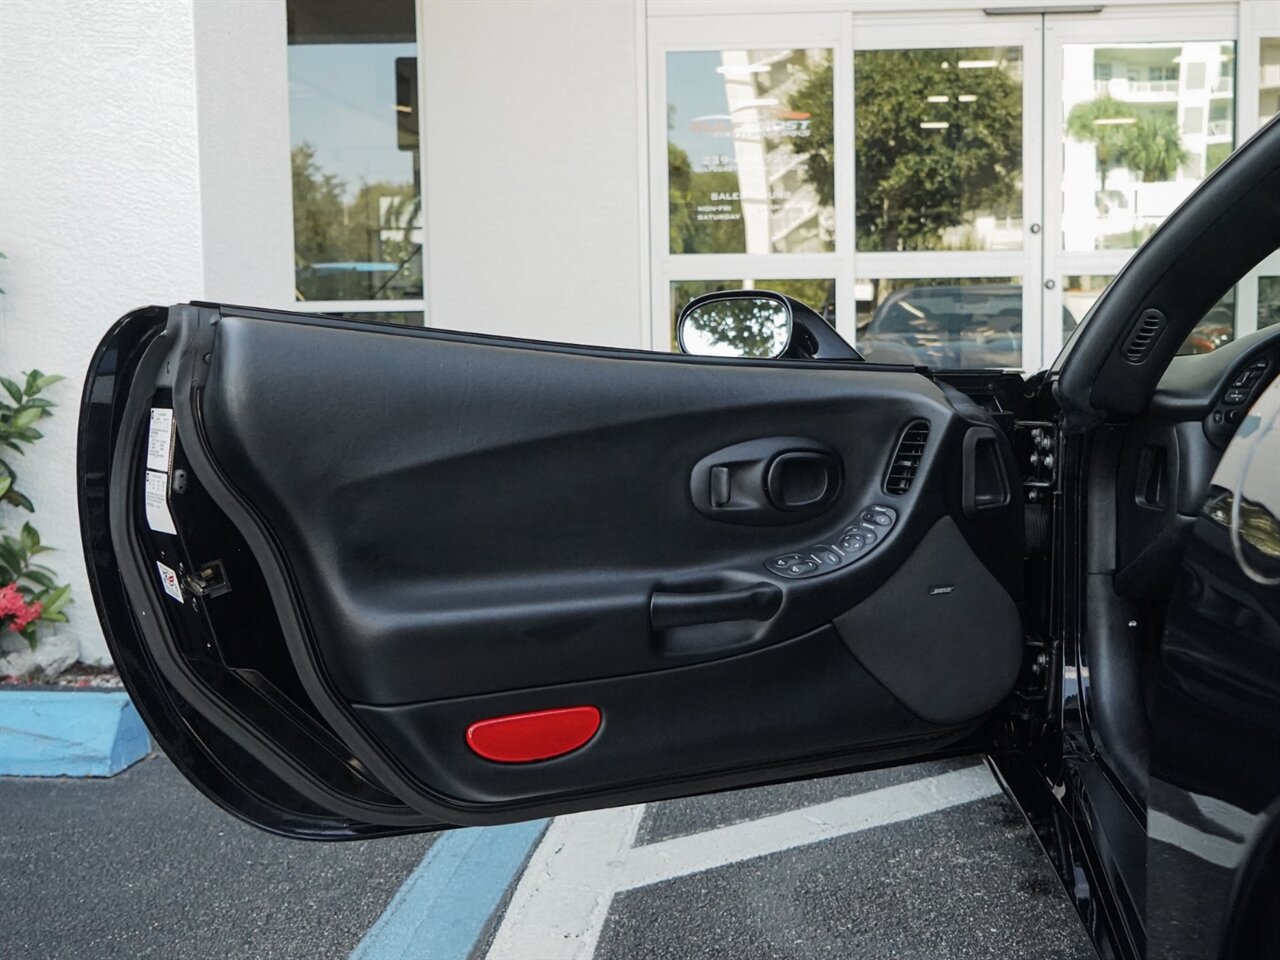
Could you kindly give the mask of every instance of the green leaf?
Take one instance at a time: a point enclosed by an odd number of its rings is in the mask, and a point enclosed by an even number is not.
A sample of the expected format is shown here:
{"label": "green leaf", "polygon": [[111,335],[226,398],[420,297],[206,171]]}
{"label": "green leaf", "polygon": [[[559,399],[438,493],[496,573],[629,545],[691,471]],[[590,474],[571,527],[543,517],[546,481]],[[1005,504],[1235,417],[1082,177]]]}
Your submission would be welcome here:
{"label": "green leaf", "polygon": [[0,543],[0,561],[7,569],[10,576],[15,578],[26,567],[25,558],[20,551],[16,542],[9,538],[5,538],[5,542]]}
{"label": "green leaf", "polygon": [[24,395],[22,391],[15,382],[10,379],[4,377],[0,377],[0,384],[14,401],[15,403],[20,404],[23,402]]}
{"label": "green leaf", "polygon": [[25,392],[28,394],[34,394],[36,391],[34,387],[39,378],[43,375],[41,371],[34,369],[27,373],[25,384]]}
{"label": "green leaf", "polygon": [[45,414],[44,410],[40,408],[22,407],[12,420],[11,425],[14,430],[19,432],[24,430]]}
{"label": "green leaf", "polygon": [[21,543],[24,550],[29,554],[37,548],[40,544],[40,537],[38,531],[28,522],[23,524],[20,533]]}
{"label": "green leaf", "polygon": [[3,498],[12,505],[25,509],[29,512],[34,513],[34,506],[30,499],[15,489],[11,489]]}
{"label": "green leaf", "polygon": [[44,605],[41,616],[42,619],[50,619],[60,614],[61,610],[70,602],[70,585],[64,585],[56,590],[43,601]]}
{"label": "green leaf", "polygon": [[60,375],[41,375],[35,381],[33,387],[28,392],[32,394],[37,394],[47,387],[52,385],[65,379],[65,377]]}
{"label": "green leaf", "polygon": [[35,584],[45,590],[49,590],[56,589],[57,585],[50,574],[30,569],[23,574],[23,578]]}
{"label": "green leaf", "polygon": [[12,485],[13,478],[11,474],[6,471],[0,474],[0,499],[3,499],[10,489]]}

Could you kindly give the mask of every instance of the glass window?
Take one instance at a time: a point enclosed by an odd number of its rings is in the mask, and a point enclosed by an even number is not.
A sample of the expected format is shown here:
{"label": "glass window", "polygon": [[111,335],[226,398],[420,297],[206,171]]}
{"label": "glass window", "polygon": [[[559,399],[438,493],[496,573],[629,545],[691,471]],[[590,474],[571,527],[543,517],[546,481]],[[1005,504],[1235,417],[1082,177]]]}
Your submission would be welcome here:
{"label": "glass window", "polygon": [[857,347],[869,360],[924,365],[934,369],[1022,368],[1023,291],[1019,277],[999,278],[901,279],[860,279],[854,287],[857,304]]}
{"label": "glass window", "polygon": [[358,4],[320,0],[287,0],[288,64],[293,192],[296,299],[301,300],[393,300],[422,298],[422,229],[419,173],[415,10],[413,0],[365,0]]}
{"label": "glass window", "polygon": [[331,311],[323,314],[325,316],[347,319],[367,320],[400,325],[419,326],[424,326],[424,311],[361,311],[353,312]]}
{"label": "glass window", "polygon": [[[1280,323],[1280,276],[1261,274],[1254,272],[1224,294],[1197,323],[1178,350],[1179,355],[1208,353],[1234,340],[1238,331],[1262,328]],[[1114,277],[1103,275],[1069,275],[1062,278],[1064,306],[1078,321],[1084,317]]]}
{"label": "glass window", "polygon": [[831,52],[825,49],[677,52],[667,53],[668,179],[671,253],[805,253],[833,251],[835,223],[833,164],[833,78]]}
{"label": "glass window", "polygon": [[1259,62],[1259,124],[1264,124],[1273,117],[1280,113],[1280,37],[1268,37],[1260,39]]}
{"label": "glass window", "polygon": [[694,298],[712,292],[747,289],[767,290],[789,296],[807,305],[824,317],[829,324],[835,326],[835,281],[831,279],[778,279],[774,280],[698,280],[676,281],[671,283],[672,322],[671,329],[671,351],[679,351],[675,335],[675,321],[681,311]]}
{"label": "glass window", "polygon": [[[1188,42],[1184,43],[1138,43],[1119,46],[1065,44],[1062,89],[1065,123],[1062,199],[1063,248],[1074,251],[1136,248],[1234,147],[1234,42]],[[1098,63],[1111,64],[1111,79],[1099,76]]]}
{"label": "glass window", "polygon": [[857,249],[867,251],[972,250],[1017,250],[1022,248],[1022,50],[1017,47],[869,50],[855,52],[855,190]]}

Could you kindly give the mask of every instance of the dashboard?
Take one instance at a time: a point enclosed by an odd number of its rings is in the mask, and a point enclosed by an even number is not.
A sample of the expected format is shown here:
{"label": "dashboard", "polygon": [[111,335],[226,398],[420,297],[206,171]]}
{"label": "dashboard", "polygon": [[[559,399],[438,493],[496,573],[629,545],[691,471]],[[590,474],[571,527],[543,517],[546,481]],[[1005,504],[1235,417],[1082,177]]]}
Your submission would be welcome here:
{"label": "dashboard", "polygon": [[1209,483],[1220,457],[1255,400],[1280,369],[1280,324],[1245,336],[1209,354],[1174,357],[1159,384],[1143,417],[1128,427],[1120,450],[1116,476],[1116,590],[1133,598],[1157,600],[1168,597],[1196,516],[1208,492]]}

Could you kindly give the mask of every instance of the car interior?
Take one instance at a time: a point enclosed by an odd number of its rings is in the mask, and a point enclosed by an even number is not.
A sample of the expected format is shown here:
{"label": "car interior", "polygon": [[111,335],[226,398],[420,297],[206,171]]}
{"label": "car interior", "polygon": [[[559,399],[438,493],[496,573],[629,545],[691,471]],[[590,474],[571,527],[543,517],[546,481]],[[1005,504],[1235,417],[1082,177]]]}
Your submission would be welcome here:
{"label": "car interior", "polygon": [[[1090,742],[1106,763],[1091,788],[1091,801],[1131,815],[1099,818],[1117,849],[1145,842],[1145,819],[1151,761],[1153,692],[1158,658],[1171,656],[1166,616],[1174,592],[1207,587],[1178,579],[1196,518],[1206,501],[1213,472],[1250,405],[1280,370],[1280,325],[1265,326],[1207,353],[1187,354],[1184,345],[1242,277],[1280,246],[1280,172],[1258,151],[1240,158],[1235,178],[1216,177],[1206,184],[1204,201],[1175,217],[1137,253],[1114,284],[1116,295],[1101,299],[1050,372],[1064,413],[1064,434],[1076,453],[1066,461],[1079,464],[1078,500],[1064,505],[1064,551],[1074,536],[1083,545],[1086,562],[1077,575],[1080,607],[1071,626],[1079,638],[1078,682],[1086,685]],[[1143,904],[1145,877],[1123,876],[1135,903]],[[1110,337],[1081,336],[1093,324],[1113,330]],[[1130,865],[1145,862],[1139,855],[1127,858]]]}

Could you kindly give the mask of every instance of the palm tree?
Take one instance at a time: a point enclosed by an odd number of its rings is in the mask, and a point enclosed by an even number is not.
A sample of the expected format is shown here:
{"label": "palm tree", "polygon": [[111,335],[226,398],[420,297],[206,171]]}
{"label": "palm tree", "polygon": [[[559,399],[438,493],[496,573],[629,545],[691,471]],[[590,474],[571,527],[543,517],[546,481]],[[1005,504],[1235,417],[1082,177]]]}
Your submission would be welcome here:
{"label": "palm tree", "polygon": [[1123,165],[1141,174],[1144,182],[1166,181],[1173,179],[1180,164],[1187,159],[1188,153],[1182,146],[1176,118],[1171,113],[1159,112],[1140,118],[1136,124],[1128,127],[1123,152]]}
{"label": "palm tree", "polygon": [[1107,94],[1081,103],[1073,107],[1067,117],[1067,131],[1075,140],[1094,144],[1101,190],[1107,190],[1107,177],[1110,170],[1124,165],[1126,134],[1130,127],[1136,125],[1137,120],[1129,106]]}

